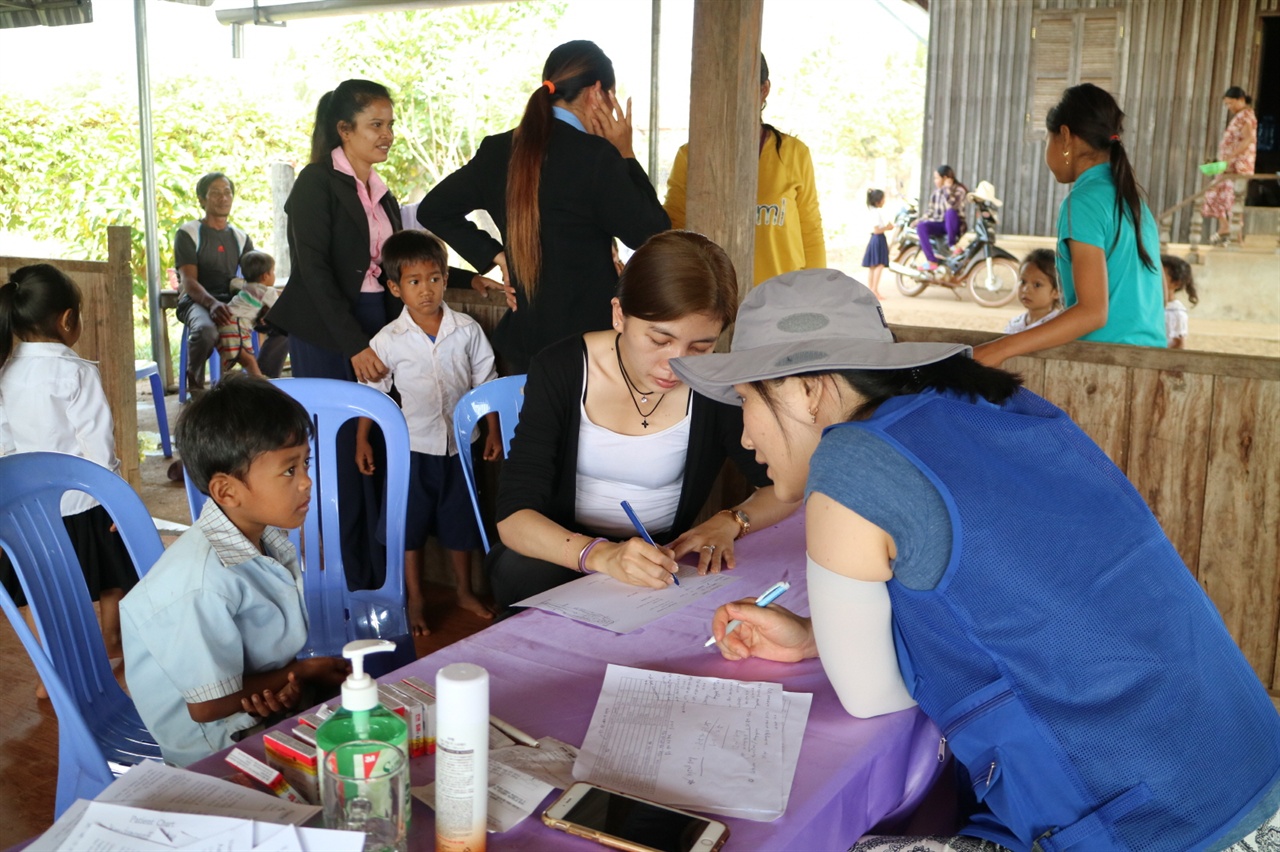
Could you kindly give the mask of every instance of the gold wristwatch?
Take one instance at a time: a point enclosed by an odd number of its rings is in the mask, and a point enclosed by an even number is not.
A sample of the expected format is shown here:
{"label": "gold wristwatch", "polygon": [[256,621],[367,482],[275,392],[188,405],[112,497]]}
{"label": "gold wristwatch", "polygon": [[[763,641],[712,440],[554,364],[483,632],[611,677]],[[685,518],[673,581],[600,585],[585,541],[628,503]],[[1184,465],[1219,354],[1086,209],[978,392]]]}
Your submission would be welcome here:
{"label": "gold wristwatch", "polygon": [[729,508],[721,511],[729,514],[736,522],[739,526],[739,531],[734,540],[741,538],[750,532],[751,528],[751,522],[749,517],[745,512],[740,509]]}

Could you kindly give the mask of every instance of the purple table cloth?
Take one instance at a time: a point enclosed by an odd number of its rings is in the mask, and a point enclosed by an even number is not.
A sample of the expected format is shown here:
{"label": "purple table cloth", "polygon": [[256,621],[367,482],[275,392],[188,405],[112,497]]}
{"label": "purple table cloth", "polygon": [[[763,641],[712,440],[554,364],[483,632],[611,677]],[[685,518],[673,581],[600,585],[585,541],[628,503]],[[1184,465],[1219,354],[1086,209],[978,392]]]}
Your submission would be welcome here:
{"label": "purple table cloth", "polygon": [[[453,662],[469,662],[485,667],[491,675],[491,712],[535,737],[551,736],[578,746],[585,737],[609,663],[691,675],[779,683],[789,691],[814,694],[787,812],[773,823],[721,818],[730,826],[730,850],[845,850],[874,824],[907,814],[919,803],[939,773],[937,728],[916,708],[868,720],[854,719],[843,710],[817,659],[791,665],[759,660],[725,661],[715,648],[704,648],[714,608],[728,601],[756,596],[786,574],[792,586],[780,603],[797,612],[807,613],[803,514],[753,534],[738,544],[736,582],[631,634],[620,635],[542,611],[527,610],[418,661],[382,679],[389,682],[413,675],[433,684],[436,671]],[[539,818],[558,790],[530,817],[508,833],[488,835],[494,850],[599,849],[598,845],[546,827]],[[410,849],[434,848],[433,811],[415,799],[412,817]],[[424,757],[412,760],[412,782],[416,787],[434,779],[434,758]],[[190,768],[218,775],[229,774],[219,754]],[[260,735],[242,742],[239,747],[260,758],[263,754]]]}

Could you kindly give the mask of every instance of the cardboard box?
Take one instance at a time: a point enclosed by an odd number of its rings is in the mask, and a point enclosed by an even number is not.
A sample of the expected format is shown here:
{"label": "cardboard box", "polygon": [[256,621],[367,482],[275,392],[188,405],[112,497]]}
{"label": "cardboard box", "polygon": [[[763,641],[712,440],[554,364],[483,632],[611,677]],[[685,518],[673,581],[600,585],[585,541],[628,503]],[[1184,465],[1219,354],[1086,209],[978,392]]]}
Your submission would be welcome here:
{"label": "cardboard box", "polygon": [[316,747],[308,744],[290,735],[278,732],[268,732],[263,739],[267,764],[279,772],[287,782],[311,804],[320,804],[318,770],[318,756]]}

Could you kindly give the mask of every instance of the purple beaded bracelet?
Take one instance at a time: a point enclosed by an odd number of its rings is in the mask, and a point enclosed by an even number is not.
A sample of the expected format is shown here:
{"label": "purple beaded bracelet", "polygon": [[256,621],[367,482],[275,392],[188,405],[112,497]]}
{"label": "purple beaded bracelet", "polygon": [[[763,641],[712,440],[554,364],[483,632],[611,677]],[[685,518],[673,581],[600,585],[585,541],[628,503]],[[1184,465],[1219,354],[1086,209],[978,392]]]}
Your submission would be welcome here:
{"label": "purple beaded bracelet", "polygon": [[591,550],[600,543],[608,540],[602,537],[598,537],[587,543],[581,551],[578,558],[578,568],[579,572],[584,574],[588,572],[586,565],[586,560]]}

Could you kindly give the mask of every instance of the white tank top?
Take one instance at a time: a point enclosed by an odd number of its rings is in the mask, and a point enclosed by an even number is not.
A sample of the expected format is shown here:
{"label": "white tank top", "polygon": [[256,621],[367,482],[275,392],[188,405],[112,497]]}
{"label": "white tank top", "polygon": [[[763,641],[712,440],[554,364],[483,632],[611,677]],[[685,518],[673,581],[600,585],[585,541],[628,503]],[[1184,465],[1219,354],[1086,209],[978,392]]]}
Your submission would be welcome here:
{"label": "white tank top", "polygon": [[585,409],[586,371],[584,364],[583,392],[580,402],[580,421],[576,483],[576,519],[579,524],[607,536],[620,539],[632,538],[637,533],[621,507],[621,501],[627,500],[649,532],[667,531],[673,525],[680,497],[687,457],[691,422],[691,393],[684,417],[677,423],[661,431],[635,436],[619,434],[592,422]]}

